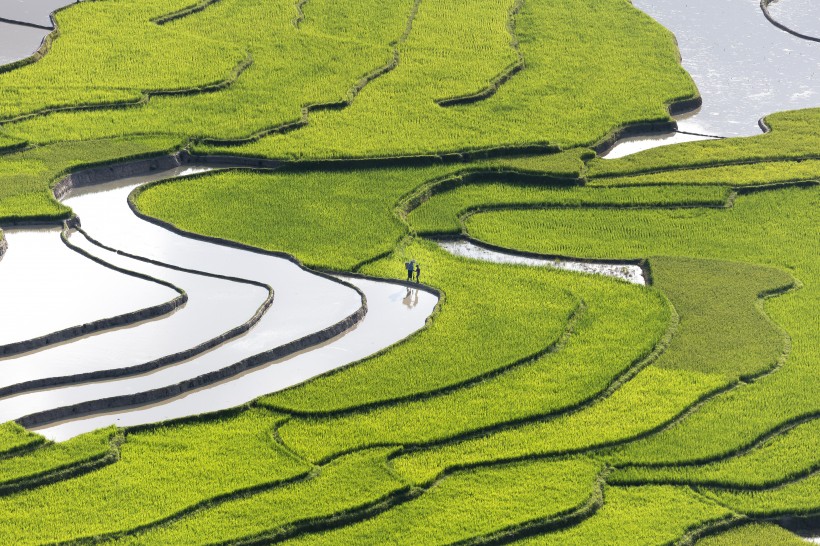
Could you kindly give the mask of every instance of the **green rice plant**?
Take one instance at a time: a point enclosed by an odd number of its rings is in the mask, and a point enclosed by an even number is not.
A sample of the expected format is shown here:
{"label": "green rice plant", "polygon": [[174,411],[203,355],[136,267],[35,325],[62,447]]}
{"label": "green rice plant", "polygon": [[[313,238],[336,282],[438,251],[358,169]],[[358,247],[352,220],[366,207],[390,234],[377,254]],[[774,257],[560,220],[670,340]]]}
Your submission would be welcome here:
{"label": "green rice plant", "polygon": [[173,137],[145,137],[137,139],[130,139],[64,143],[27,149],[0,157],[0,220],[43,219],[61,219],[70,216],[70,209],[55,200],[51,187],[62,176],[86,166],[90,166],[146,156],[156,155],[173,150],[181,143]]}
{"label": "green rice plant", "polygon": [[525,67],[487,99],[467,105],[440,107],[436,100],[480,89],[518,57],[509,45],[508,18],[513,2],[506,0],[421,3],[408,38],[399,49],[399,67],[369,84],[348,109],[312,113],[309,126],[298,131],[270,136],[240,147],[196,145],[196,152],[300,159],[395,156],[549,144],[565,148],[595,144],[621,125],[635,122],[668,120],[667,103],[696,96],[696,88],[678,63],[678,54],[672,35],[626,0],[608,0],[592,3],[575,0],[525,2],[515,17],[515,31]]}
{"label": "green rice plant", "polygon": [[363,273],[390,278],[401,277],[404,272],[404,260],[414,259],[422,266],[422,282],[438,287],[446,294],[434,319],[425,329],[390,349],[336,372],[261,399],[260,404],[286,411],[320,415],[400,399],[413,398],[473,380],[544,351],[558,339],[578,304],[578,300],[562,288],[551,284],[549,274],[541,270],[505,267],[455,257],[438,248],[434,243],[419,241],[406,244],[389,257],[364,268]]}
{"label": "green rice plant", "polygon": [[585,459],[525,462],[464,471],[443,478],[434,484],[420,496],[364,521],[326,532],[301,536],[284,544],[449,544],[489,535],[504,535],[529,525],[535,525],[580,509],[594,500],[596,476],[601,468],[599,464]]}
{"label": "green rice plant", "polygon": [[668,464],[710,460],[730,454],[755,443],[762,435],[789,422],[820,414],[820,377],[815,373],[820,346],[815,325],[819,322],[820,296],[815,280],[820,276],[816,248],[806,242],[816,240],[817,228],[816,212],[820,207],[820,188],[810,187],[761,192],[740,196],[730,209],[654,210],[564,210],[560,219],[551,211],[519,211],[515,213],[488,213],[471,217],[468,226],[471,233],[495,243],[533,251],[611,258],[630,258],[655,255],[693,256],[770,265],[787,270],[803,284],[801,290],[765,302],[765,311],[790,337],[791,347],[784,365],[777,371],[707,402],[696,411],[665,431],[615,450],[613,462],[618,464],[643,463]]}
{"label": "green rice plant", "polygon": [[794,515],[813,515],[820,511],[820,473],[815,473],[806,478],[770,489],[761,490],[719,489],[700,488],[699,490],[723,505],[737,512],[757,517],[773,517],[787,514]]}
{"label": "green rice plant", "polygon": [[[544,271],[544,282],[564,287],[585,304],[570,327],[571,332],[558,349],[486,380],[435,396],[374,409],[367,412],[326,418],[290,419],[279,431],[282,440],[291,448],[314,460],[321,460],[333,454],[375,444],[417,445],[438,442],[484,429],[563,410],[583,403],[607,388],[619,375],[649,354],[666,330],[671,315],[668,304],[656,291],[609,279],[556,271]],[[507,266],[511,273],[522,266]]]}
{"label": "green rice plant", "polygon": [[405,485],[385,466],[385,458],[389,450],[378,449],[359,452],[338,459],[319,469],[309,478],[212,505],[170,522],[133,535],[126,535],[111,542],[125,545],[152,544],[179,545],[210,544],[245,540],[280,537],[293,534],[295,529],[308,528],[330,518],[342,516],[349,512],[369,506],[406,489]]}
{"label": "green rice plant", "polygon": [[0,498],[0,509],[4,515],[0,531],[0,542],[7,544],[32,544],[76,539],[126,530],[170,517],[215,497],[290,479],[308,473],[310,467],[292,457],[273,440],[272,428],[282,418],[260,410],[251,410],[194,423],[165,425],[127,434],[119,462],[75,478]]}
{"label": "green rice plant", "polygon": [[820,160],[802,160],[798,161],[774,161],[693,169],[686,169],[631,176],[596,178],[590,180],[591,185],[617,186],[622,185],[687,184],[700,184],[736,186],[773,184],[797,181],[816,180],[820,178]]}
{"label": "green rice plant", "polygon": [[666,424],[699,400],[725,385],[725,378],[687,370],[675,370],[649,366],[608,397],[579,411],[544,421],[531,423],[490,433],[483,436],[412,452],[394,459],[394,465],[397,471],[414,483],[424,483],[434,478],[447,469],[467,467],[496,460],[508,460],[579,452],[644,435]]}
{"label": "green rice plant", "polygon": [[53,478],[60,473],[68,473],[77,468],[90,466],[96,463],[101,464],[105,460],[114,461],[117,455],[117,450],[111,443],[116,431],[112,428],[107,428],[83,435],[63,443],[50,443],[38,449],[15,456],[0,459],[0,491],[12,490],[27,483],[37,482],[39,478],[49,477]]}
{"label": "green rice plant", "polygon": [[56,18],[60,36],[51,40],[48,52],[37,61],[13,70],[0,71],[0,119],[10,119],[42,110],[139,101],[147,92],[197,89],[216,84],[231,77],[235,67],[246,60],[246,52],[230,44],[154,23],[151,19],[187,6],[190,0],[145,0],[137,3],[121,0],[82,2],[60,11]]}
{"label": "green rice plant", "polygon": [[617,470],[608,476],[608,482],[629,484],[644,483],[664,483],[718,485],[722,487],[759,488],[774,485],[820,469],[820,419],[815,419],[766,440],[754,449],[737,456],[702,465],[659,466],[632,466]]}
{"label": "green rice plant", "polygon": [[817,148],[820,132],[818,128],[819,109],[806,109],[772,114],[764,118],[772,132],[753,137],[700,141],[659,147],[613,160],[597,159],[589,163],[588,177],[593,178],[634,174],[677,169],[689,169],[736,163],[787,160],[818,157]]}
{"label": "green rice plant", "polygon": [[563,187],[494,183],[464,185],[432,197],[407,215],[407,221],[411,228],[421,234],[456,234],[461,232],[463,217],[472,212],[507,207],[555,208],[592,206],[602,207],[683,206],[722,206],[727,200],[730,190],[720,186],[651,186],[640,188],[619,188]]}
{"label": "green rice plant", "polygon": [[9,456],[19,451],[29,449],[37,446],[45,442],[45,438],[36,434],[30,432],[14,422],[0,423],[0,457]]}
{"label": "green rice plant", "polygon": [[697,542],[697,546],[770,546],[774,545],[783,546],[805,546],[806,542],[790,532],[775,524],[765,523],[752,523],[738,527],[732,528],[715,535],[705,537]]}
{"label": "green rice plant", "polygon": [[386,70],[394,61],[391,44],[406,30],[413,0],[404,0],[387,3],[371,0],[350,3],[314,0],[303,7],[305,18],[297,27],[292,23],[296,13],[293,0],[277,0],[263,3],[240,0],[221,0],[200,13],[168,23],[161,28],[211,41],[216,40],[229,50],[247,51],[253,62],[227,87],[209,93],[152,95],[146,102],[135,107],[61,113],[27,120],[7,127],[8,133],[39,143],[129,136],[149,133],[178,135],[182,138],[228,141],[248,138],[278,128],[299,126],[308,114],[302,109],[319,105],[340,105],[354,98],[358,90],[381,69]]}
{"label": "green rice plant", "polygon": [[603,546],[628,544],[632,546],[652,546],[660,544],[677,544],[695,528],[724,520],[732,515],[729,510],[695,495],[689,489],[664,486],[624,487],[607,487],[604,491],[604,504],[595,514],[575,525],[564,529],[514,542],[516,546],[554,545],[567,546],[585,546],[593,544]]}
{"label": "green rice plant", "polygon": [[[574,275],[556,273],[557,285],[565,286],[586,303],[587,319],[596,319],[592,327],[586,319],[576,326],[567,346],[534,362],[475,385],[437,396],[347,416],[289,421],[279,432],[287,445],[317,461],[339,452],[371,445],[396,444],[427,444],[487,427],[538,416],[576,405],[604,389],[618,374],[647,356],[659,341],[671,316],[664,309],[663,301],[656,293],[615,282],[584,278],[570,280]],[[671,344],[655,362],[656,367],[723,376],[727,385],[740,379],[755,376],[775,366],[783,351],[784,337],[756,307],[759,295],[790,285],[791,277],[778,270],[749,265],[689,259],[652,258],[651,262],[656,286],[664,292],[675,307],[680,321]],[[578,368],[578,362],[596,362],[591,368]],[[612,360],[599,360],[604,353]],[[640,325],[654,325],[646,330]]]}
{"label": "green rice plant", "polygon": [[[141,211],[192,232],[231,239],[262,248],[290,253],[312,267],[337,270],[350,270],[363,261],[391,251],[407,229],[394,213],[395,202],[404,194],[427,179],[452,171],[458,167],[438,165],[424,168],[367,169],[346,171],[268,172],[236,171],[222,172],[160,183],[140,192],[134,200]],[[377,184],[378,191],[371,190]]]}

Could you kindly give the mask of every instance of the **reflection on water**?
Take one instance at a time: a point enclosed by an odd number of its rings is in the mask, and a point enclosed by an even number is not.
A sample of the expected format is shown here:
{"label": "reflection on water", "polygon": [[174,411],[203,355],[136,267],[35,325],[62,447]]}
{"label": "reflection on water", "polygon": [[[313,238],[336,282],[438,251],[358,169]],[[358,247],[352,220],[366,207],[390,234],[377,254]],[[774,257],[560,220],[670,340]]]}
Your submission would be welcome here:
{"label": "reflection on water", "polygon": [[368,304],[368,312],[357,327],[321,346],[266,365],[228,381],[195,391],[154,406],[95,416],[41,428],[37,431],[48,438],[58,441],[66,440],[83,433],[114,424],[121,426],[132,426],[234,407],[248,402],[260,396],[289,387],[321,374],[367,357],[390,345],[400,341],[423,327],[438,301],[436,297],[424,291],[412,289],[414,302],[418,297],[417,303],[410,309],[402,305],[406,296],[406,287],[362,279],[341,277],[365,292]]}
{"label": "reflection on water", "polygon": [[[759,134],[758,120],[765,115],[778,111],[820,106],[820,44],[800,39],[773,26],[764,16],[760,9],[759,0],[634,0],[633,4],[650,15],[674,33],[680,48],[683,66],[693,77],[703,98],[703,106],[698,114],[679,122],[679,128],[684,131],[728,137]],[[801,0],[781,0],[784,5]]]}
{"label": "reflection on water", "polygon": [[0,22],[0,65],[7,64],[24,59],[32,55],[40,46],[43,40],[49,31]]}
{"label": "reflection on water", "polygon": [[820,3],[816,0],[771,0],[768,6],[768,11],[773,19],[795,31],[810,36],[820,38]]}
{"label": "reflection on water", "polygon": [[0,315],[0,345],[34,338],[77,325],[123,314],[146,307],[160,304],[179,296],[176,292],[165,286],[121,274],[87,259],[64,245],[60,238],[60,228],[36,230],[5,230],[9,247],[0,264],[0,299],[3,311]]}
{"label": "reflection on water", "polygon": [[566,259],[555,259],[531,257],[492,250],[464,240],[446,241],[439,242],[439,246],[453,255],[497,263],[545,267],[613,277],[635,284],[645,285],[646,281],[641,268],[635,264],[596,263]]}
{"label": "reflection on water", "polygon": [[77,0],[0,0],[0,18],[2,18],[45,26],[51,26],[50,14],[60,8],[67,5],[73,4]]}
{"label": "reflection on water", "polygon": [[681,133],[673,132],[643,137],[633,137],[621,139],[611,148],[599,157],[607,159],[615,159],[645,150],[657,147],[686,142],[711,139],[710,137]]}

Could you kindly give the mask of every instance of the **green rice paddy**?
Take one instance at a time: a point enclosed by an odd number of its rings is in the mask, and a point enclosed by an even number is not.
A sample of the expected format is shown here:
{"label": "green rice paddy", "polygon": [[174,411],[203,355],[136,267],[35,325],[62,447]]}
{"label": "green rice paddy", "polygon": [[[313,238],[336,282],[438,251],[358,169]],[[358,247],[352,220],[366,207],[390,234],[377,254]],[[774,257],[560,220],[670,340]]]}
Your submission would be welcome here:
{"label": "green rice paddy", "polygon": [[[669,121],[668,104],[698,96],[670,33],[625,0],[398,0],[393,2],[308,0],[218,0],[189,9],[191,0],[93,0],[63,9],[46,55],[0,71],[0,222],[59,221],[72,215],[50,192],[59,179],[80,169],[177,152],[286,161],[279,169],[235,168],[147,186],[132,197],[140,211],[188,231],[291,254],[310,268],[396,279],[410,257],[424,265],[422,282],[440,291],[442,299],[424,329],[370,358],[227,412],[133,429],[102,429],[57,445],[10,422],[0,427],[0,543],[243,544],[694,544],[709,546],[802,543],[776,519],[820,515],[820,283],[820,151],[820,109],[768,115],[767,135],[665,146],[614,160],[599,159],[591,149],[624,125]],[[640,260],[652,275],[647,287],[600,276],[453,257],[430,239],[460,236],[513,251],[594,260]]]}

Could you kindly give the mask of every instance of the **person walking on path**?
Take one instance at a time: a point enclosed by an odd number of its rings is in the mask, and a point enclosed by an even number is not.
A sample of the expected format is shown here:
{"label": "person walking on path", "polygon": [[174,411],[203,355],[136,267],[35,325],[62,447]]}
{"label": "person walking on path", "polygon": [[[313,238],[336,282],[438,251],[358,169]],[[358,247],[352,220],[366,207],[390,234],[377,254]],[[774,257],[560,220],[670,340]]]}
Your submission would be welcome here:
{"label": "person walking on path", "polygon": [[420,271],[421,273],[420,264],[418,263],[416,263],[415,270],[415,282],[418,283],[419,283]]}
{"label": "person walking on path", "polygon": [[407,281],[412,281],[413,279],[413,275],[415,264],[416,263],[412,260],[409,261],[405,263],[405,267],[407,272]]}

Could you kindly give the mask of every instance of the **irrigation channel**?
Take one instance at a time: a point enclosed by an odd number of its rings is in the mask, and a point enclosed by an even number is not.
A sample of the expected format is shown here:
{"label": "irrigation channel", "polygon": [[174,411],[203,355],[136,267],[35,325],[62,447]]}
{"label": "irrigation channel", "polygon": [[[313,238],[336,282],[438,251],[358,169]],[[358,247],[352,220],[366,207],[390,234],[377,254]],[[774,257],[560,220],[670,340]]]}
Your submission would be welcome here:
{"label": "irrigation channel", "polygon": [[[682,58],[682,64],[695,81],[703,101],[700,109],[676,117],[679,131],[619,140],[603,157],[617,158],[646,149],[704,138],[749,136],[761,133],[759,122],[766,115],[779,111],[820,107],[820,43],[798,37],[775,26],[765,17],[760,0],[726,0],[718,2],[711,0],[633,0],[633,4],[670,30],[676,37]],[[780,0],[769,4],[770,13],[806,32],[820,34],[820,5],[814,0]]]}
{"label": "irrigation channel", "polygon": [[[75,188],[63,197],[80,219],[82,229],[13,229],[6,232],[9,248],[0,264],[0,289],[17,311],[2,318],[0,345],[38,338],[44,345],[0,357],[0,422],[15,419],[53,439],[62,440],[110,424],[137,425],[232,407],[361,359],[406,337],[423,326],[438,302],[435,294],[422,288],[307,271],[287,257],[198,240],[140,219],[130,208],[126,198],[137,187],[150,181],[195,173],[197,166],[181,166],[142,177],[129,177]],[[772,111],[817,105],[813,82],[819,64],[810,57],[818,45],[778,29],[764,18],[757,0],[697,1],[682,7],[672,0],[634,0],[636,4],[677,34],[685,64],[703,95],[704,107],[678,122],[681,131],[722,136],[754,135],[758,118]],[[632,264],[593,264],[507,254],[462,241],[440,244],[456,255],[498,262],[562,268],[615,276],[630,282],[644,283],[640,267]],[[31,54],[46,32],[43,13],[64,4],[66,0],[3,0],[0,17],[25,24],[0,23],[41,33],[35,46],[0,27],[0,62]],[[667,139],[618,144],[609,157],[698,136],[676,132]],[[130,317],[122,327],[90,327],[111,316]],[[59,343],[47,339],[49,332],[76,330]]]}

